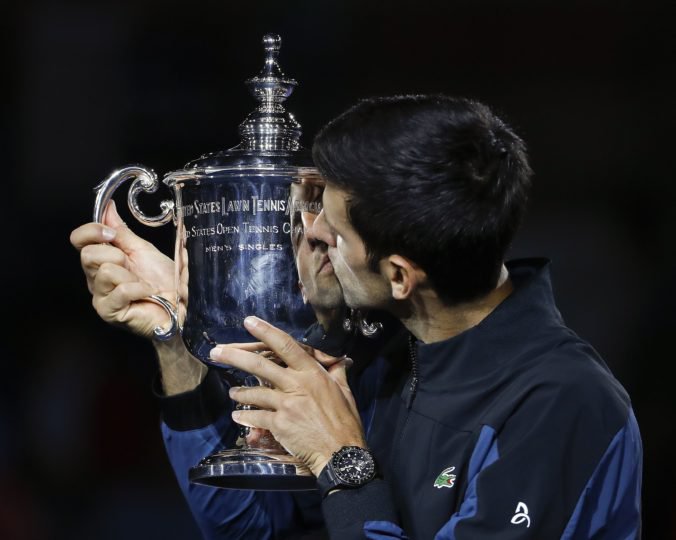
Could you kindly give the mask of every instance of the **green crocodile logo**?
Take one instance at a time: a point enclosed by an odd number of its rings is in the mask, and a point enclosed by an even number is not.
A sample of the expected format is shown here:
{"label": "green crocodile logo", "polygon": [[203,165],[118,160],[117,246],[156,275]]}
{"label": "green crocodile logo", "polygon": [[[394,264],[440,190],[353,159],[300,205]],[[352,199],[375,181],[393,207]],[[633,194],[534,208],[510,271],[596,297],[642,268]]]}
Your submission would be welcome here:
{"label": "green crocodile logo", "polygon": [[434,487],[440,489],[445,487],[449,488],[453,487],[456,479],[456,474],[451,474],[455,467],[453,466],[443,470],[436,479],[434,483]]}

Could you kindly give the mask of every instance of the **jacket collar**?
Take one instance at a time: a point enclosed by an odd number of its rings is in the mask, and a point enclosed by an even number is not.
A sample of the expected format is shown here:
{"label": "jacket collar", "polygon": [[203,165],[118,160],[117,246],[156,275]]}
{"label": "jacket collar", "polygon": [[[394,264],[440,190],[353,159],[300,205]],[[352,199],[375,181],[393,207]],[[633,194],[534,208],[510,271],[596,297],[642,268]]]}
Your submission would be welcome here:
{"label": "jacket collar", "polygon": [[428,344],[416,342],[420,385],[429,390],[445,390],[451,385],[476,382],[521,357],[533,355],[548,334],[559,332],[564,323],[555,304],[550,277],[550,262],[546,259],[522,259],[506,263],[515,290],[477,325],[447,340]]}

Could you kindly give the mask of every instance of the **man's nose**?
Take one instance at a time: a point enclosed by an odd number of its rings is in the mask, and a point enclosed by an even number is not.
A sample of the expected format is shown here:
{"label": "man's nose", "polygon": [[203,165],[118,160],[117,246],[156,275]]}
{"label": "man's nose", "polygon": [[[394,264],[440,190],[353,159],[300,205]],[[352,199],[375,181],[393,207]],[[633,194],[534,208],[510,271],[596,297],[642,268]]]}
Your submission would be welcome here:
{"label": "man's nose", "polygon": [[312,250],[316,249],[319,246],[324,244],[317,239],[313,231],[313,224],[316,219],[317,215],[313,213],[307,212],[303,212],[301,217],[303,226],[304,237],[308,244]]}
{"label": "man's nose", "polygon": [[316,241],[322,242],[326,244],[330,247],[336,247],[335,239],[331,233],[325,219],[324,210],[322,209],[313,222],[311,227],[309,229],[308,234]]}

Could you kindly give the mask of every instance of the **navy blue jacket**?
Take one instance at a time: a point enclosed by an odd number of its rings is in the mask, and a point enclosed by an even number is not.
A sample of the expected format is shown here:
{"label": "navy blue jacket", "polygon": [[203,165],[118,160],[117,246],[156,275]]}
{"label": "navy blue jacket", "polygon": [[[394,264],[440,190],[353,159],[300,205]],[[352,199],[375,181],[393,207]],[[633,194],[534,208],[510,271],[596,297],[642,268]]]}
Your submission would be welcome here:
{"label": "navy blue jacket", "polygon": [[[233,491],[188,485],[187,470],[206,454],[234,441],[235,431],[229,418],[230,404],[217,378],[210,376],[195,392],[165,400],[163,431],[166,447],[180,483],[198,523],[207,538],[245,538],[320,537],[324,526],[332,538],[413,539],[573,539],[592,538],[627,539],[640,537],[641,440],[628,396],[593,349],[565,326],[554,303],[546,261],[530,260],[508,264],[515,291],[478,325],[450,339],[432,344],[415,343],[415,365],[411,365],[407,333],[390,336],[369,362],[357,362],[351,380],[369,445],[376,457],[382,477],[359,489],[337,491],[322,502],[323,524],[317,495]],[[361,357],[367,348],[356,342],[351,355]]]}

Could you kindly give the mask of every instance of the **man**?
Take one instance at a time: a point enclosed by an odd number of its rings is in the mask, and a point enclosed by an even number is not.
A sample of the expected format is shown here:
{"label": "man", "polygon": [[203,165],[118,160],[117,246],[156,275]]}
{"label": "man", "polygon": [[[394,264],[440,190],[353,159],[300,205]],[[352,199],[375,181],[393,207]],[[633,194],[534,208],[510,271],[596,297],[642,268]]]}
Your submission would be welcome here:
{"label": "man", "polygon": [[636,538],[640,536],[641,441],[628,396],[593,349],[565,326],[554,303],[546,260],[531,260],[502,263],[521,218],[531,180],[523,142],[486,107],[473,101],[437,96],[412,96],[363,101],[330,123],[318,135],[313,150],[314,160],[327,180],[322,212],[314,224],[313,236],[327,244],[329,257],[349,307],[385,309],[400,319],[410,333],[409,363],[376,359],[358,381],[372,389],[370,415],[360,414],[343,376],[327,373],[286,334],[251,316],[244,325],[287,363],[286,369],[229,346],[214,348],[212,358],[266,378],[274,388],[231,388],[230,397],[261,409],[231,413],[237,422],[270,430],[284,447],[303,460],[318,478],[326,526],[333,538],[481,539],[486,538]]}

